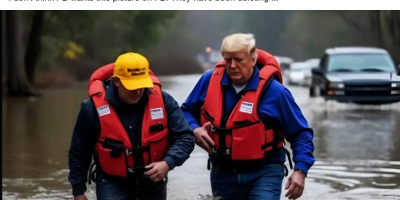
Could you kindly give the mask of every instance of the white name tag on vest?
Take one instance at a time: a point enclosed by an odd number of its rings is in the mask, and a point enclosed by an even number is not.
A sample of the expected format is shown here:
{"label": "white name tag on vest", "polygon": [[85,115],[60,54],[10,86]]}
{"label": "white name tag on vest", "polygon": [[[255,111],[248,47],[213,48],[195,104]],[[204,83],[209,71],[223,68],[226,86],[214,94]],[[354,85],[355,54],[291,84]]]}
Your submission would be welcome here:
{"label": "white name tag on vest", "polygon": [[97,108],[97,109],[99,116],[103,116],[109,114],[110,114],[110,109],[108,104],[105,105]]}
{"label": "white name tag on vest", "polygon": [[151,119],[156,120],[156,119],[160,119],[164,118],[163,111],[163,109],[161,108],[155,108],[150,110],[151,114]]}
{"label": "white name tag on vest", "polygon": [[240,108],[240,112],[251,114],[252,114],[253,107],[253,103],[243,102],[242,103]]}

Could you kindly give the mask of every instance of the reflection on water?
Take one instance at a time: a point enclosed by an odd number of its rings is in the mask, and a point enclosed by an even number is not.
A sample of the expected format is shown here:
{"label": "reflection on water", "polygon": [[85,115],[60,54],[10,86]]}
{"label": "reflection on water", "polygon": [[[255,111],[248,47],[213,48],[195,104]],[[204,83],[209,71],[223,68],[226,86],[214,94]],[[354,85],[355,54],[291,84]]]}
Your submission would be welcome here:
{"label": "reflection on water", "polygon": [[320,181],[326,181],[331,182],[334,187],[344,190],[357,187],[395,188],[399,188],[400,184],[400,156],[399,152],[400,136],[399,132],[400,128],[400,115],[397,111],[385,110],[378,110],[371,112],[371,110],[341,110],[330,112],[326,111],[313,112],[314,119],[319,119],[310,122],[316,132],[315,139],[315,154],[318,161],[312,169],[309,177],[315,178]]}
{"label": "reflection on water", "polygon": [[[306,88],[292,87],[291,91],[315,132],[315,155],[317,160],[307,179],[305,199],[342,199],[361,195],[360,199],[369,199],[361,194],[377,195],[381,189],[386,189],[380,197],[389,195],[390,199],[400,199],[397,195],[400,188],[400,153],[400,106],[378,108],[360,107],[352,105],[324,103],[319,100],[309,100]],[[42,98],[20,99],[6,98],[2,100],[3,108],[2,134],[3,156],[2,181],[3,199],[27,198],[34,199],[71,199],[70,186],[67,179],[68,169],[68,149],[73,128],[82,100],[87,99],[86,84],[79,88],[47,90]],[[210,194],[209,172],[206,168],[207,155],[204,151],[196,147],[190,158],[182,167],[178,167],[170,173],[168,192],[169,199],[211,199]],[[195,84],[200,75],[184,75],[186,76],[159,77],[163,84],[163,89],[168,92],[181,104]],[[349,193],[335,193],[331,198],[324,196],[331,188]],[[87,194],[89,199],[95,200],[94,185],[91,185]]]}
{"label": "reflection on water", "polygon": [[329,112],[325,111],[319,112],[314,112],[315,117],[319,121],[313,121],[311,124],[317,134],[315,138],[316,151],[316,155],[321,158],[347,159],[390,160],[400,160],[400,155],[395,150],[399,151],[400,137],[399,131],[400,125],[400,113],[386,110],[373,112],[366,110],[360,110],[356,111],[352,110],[343,111]]}
{"label": "reflection on water", "polygon": [[69,146],[72,131],[81,102],[87,95],[83,90],[50,90],[45,92],[43,97],[35,99],[23,99],[13,98],[3,99],[3,105],[7,105],[3,109],[3,133],[2,137],[3,153],[3,166],[2,170],[3,178],[3,189],[5,188],[11,192],[19,192],[25,195],[31,195],[44,188],[51,188],[55,190],[65,190],[68,158],[67,153]]}

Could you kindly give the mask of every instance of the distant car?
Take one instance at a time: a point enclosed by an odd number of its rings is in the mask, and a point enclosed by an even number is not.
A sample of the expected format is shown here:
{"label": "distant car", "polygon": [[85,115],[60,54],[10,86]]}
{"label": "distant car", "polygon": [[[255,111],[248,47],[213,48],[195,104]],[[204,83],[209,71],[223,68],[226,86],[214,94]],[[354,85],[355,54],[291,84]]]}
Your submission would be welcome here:
{"label": "distant car", "polygon": [[280,66],[284,77],[286,78],[288,76],[289,72],[290,64],[293,63],[293,59],[288,57],[280,56],[274,56]]}
{"label": "distant car", "polygon": [[[304,78],[305,86],[309,87],[311,85],[312,79],[312,74],[311,70],[307,70],[304,76]],[[318,58],[311,58],[313,59],[309,59],[304,62],[307,63],[310,65],[311,69],[314,68],[318,68],[320,61],[320,59]]]}
{"label": "distant car", "polygon": [[310,64],[312,68],[315,68],[319,66],[320,60],[319,58],[311,58],[313,59],[309,59],[305,61],[306,63]]}
{"label": "distant car", "polygon": [[292,64],[294,62],[292,58],[288,57],[280,56],[274,56],[276,59],[281,68],[282,71],[288,70],[290,66],[290,64]]}
{"label": "distant car", "polygon": [[307,78],[307,76],[311,75],[311,65],[305,62],[295,62],[290,65],[290,71],[289,69],[287,80],[288,78],[288,84],[291,85],[309,86],[310,82]]}
{"label": "distant car", "polygon": [[339,102],[352,102],[358,104],[380,104],[400,102],[400,73],[391,56],[386,50],[378,48],[356,47],[340,47],[327,49],[321,59],[319,67],[312,69],[312,82],[310,88],[310,97],[321,96],[326,100],[335,100]]}

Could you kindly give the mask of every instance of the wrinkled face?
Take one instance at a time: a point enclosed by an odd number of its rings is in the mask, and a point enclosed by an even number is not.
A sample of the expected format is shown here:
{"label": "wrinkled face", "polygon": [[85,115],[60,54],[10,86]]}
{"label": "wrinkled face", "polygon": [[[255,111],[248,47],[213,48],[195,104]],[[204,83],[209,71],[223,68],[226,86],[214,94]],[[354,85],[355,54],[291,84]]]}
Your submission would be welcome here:
{"label": "wrinkled face", "polygon": [[236,52],[224,52],[223,55],[224,59],[226,62],[226,66],[225,66],[228,74],[234,84],[239,85],[243,85],[247,83],[250,79],[252,75],[253,71],[253,68],[255,64],[256,60],[254,57],[253,59],[246,48]]}
{"label": "wrinkled face", "polygon": [[135,90],[128,90],[126,89],[118,78],[114,78],[114,82],[117,88],[119,96],[124,103],[133,105],[138,103],[142,97],[144,92],[144,88],[139,89]]}

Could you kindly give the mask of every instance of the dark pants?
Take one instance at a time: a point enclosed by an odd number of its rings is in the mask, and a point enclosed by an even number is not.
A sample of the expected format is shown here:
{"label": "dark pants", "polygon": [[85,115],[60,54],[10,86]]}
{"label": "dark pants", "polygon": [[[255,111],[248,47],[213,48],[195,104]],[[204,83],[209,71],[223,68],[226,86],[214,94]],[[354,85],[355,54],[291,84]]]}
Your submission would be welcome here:
{"label": "dark pants", "polygon": [[96,195],[98,200],[137,200],[135,199],[144,200],[166,200],[167,192],[167,178],[163,181],[154,183],[150,180],[146,178],[140,179],[137,181],[133,178],[125,179],[121,178],[117,178],[108,176],[101,173],[97,173],[96,178]]}
{"label": "dark pants", "polygon": [[240,200],[244,199],[249,200],[279,200],[281,195],[282,186],[282,182],[284,177],[284,166],[277,164],[272,164],[263,166],[259,169],[248,172],[242,173],[237,173],[220,171],[216,168],[212,168],[210,177],[213,196],[218,197],[224,200]]}

